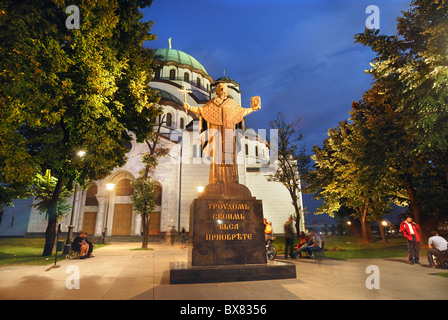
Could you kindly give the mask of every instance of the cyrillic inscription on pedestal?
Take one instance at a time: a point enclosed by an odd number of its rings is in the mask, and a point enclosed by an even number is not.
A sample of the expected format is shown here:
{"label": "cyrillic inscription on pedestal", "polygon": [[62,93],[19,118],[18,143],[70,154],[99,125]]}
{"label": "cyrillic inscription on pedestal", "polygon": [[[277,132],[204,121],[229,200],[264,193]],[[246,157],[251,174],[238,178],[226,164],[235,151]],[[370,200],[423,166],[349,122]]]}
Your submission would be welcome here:
{"label": "cyrillic inscription on pedestal", "polygon": [[192,202],[190,210],[190,235],[192,238],[192,246],[190,249],[189,262],[191,266],[207,266],[253,264],[266,264],[265,244],[262,205],[261,200],[251,199],[247,200],[243,199],[196,199]]}

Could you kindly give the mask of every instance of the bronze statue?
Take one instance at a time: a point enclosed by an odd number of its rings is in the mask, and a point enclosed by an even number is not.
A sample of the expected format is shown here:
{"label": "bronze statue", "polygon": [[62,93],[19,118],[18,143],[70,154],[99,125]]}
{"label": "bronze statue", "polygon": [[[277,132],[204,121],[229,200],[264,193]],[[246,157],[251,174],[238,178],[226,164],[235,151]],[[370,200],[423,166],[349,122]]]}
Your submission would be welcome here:
{"label": "bronze statue", "polygon": [[206,104],[202,107],[195,107],[191,106],[186,102],[184,102],[184,107],[189,110],[198,115],[201,123],[203,118],[207,123],[208,143],[206,147],[211,159],[209,179],[209,184],[220,183],[238,183],[238,175],[236,163],[236,155],[235,126],[243,120],[243,118],[254,111],[260,110],[261,106],[260,97],[251,97],[251,108],[244,108],[238,105],[232,98],[228,97],[228,88],[226,84],[220,82],[216,89],[217,97],[213,98]]}

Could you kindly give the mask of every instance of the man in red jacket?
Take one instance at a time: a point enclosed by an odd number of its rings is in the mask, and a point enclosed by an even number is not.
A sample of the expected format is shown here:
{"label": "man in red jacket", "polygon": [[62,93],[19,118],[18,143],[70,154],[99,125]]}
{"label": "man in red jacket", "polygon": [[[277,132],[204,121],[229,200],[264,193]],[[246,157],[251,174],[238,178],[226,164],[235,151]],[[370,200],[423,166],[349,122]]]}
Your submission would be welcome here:
{"label": "man in red jacket", "polygon": [[412,217],[406,215],[406,219],[400,225],[400,230],[405,238],[407,239],[408,249],[408,258],[410,265],[415,263],[419,264],[420,246],[420,241],[418,233],[420,229],[416,223],[412,221]]}

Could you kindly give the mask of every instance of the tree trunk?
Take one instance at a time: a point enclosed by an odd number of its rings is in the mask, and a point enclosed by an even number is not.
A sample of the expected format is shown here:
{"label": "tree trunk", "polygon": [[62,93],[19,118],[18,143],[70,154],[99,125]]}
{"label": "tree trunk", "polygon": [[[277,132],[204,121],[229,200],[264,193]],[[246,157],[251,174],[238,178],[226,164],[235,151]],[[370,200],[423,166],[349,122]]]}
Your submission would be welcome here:
{"label": "tree trunk", "polygon": [[43,252],[41,256],[51,256],[54,246],[57,229],[57,218],[58,220],[57,211],[57,204],[59,200],[59,197],[62,191],[63,187],[63,180],[61,176],[58,180],[50,202],[47,207],[48,223],[46,230],[45,237],[45,243]]}
{"label": "tree trunk", "polygon": [[378,224],[382,240],[382,241],[384,244],[388,243],[388,241],[385,234],[384,226],[382,225],[382,221],[378,220]]}
{"label": "tree trunk", "polygon": [[423,232],[422,232],[420,215],[421,211],[419,206],[417,202],[417,199],[416,192],[413,187],[407,176],[404,177],[404,182],[409,198],[411,204],[411,208],[413,213],[413,220],[414,220],[416,224],[420,226],[420,230],[418,231],[420,239],[421,242],[425,242],[426,243]]}
{"label": "tree trunk", "polygon": [[142,249],[147,249],[148,247],[149,239],[149,235],[150,217],[151,219],[150,214],[145,213],[143,214],[142,215],[142,224],[143,232],[142,245]]}
{"label": "tree trunk", "polygon": [[297,203],[297,197],[294,197],[293,200],[293,204],[295,209],[296,217],[296,224],[295,222],[297,236],[300,237],[300,226],[301,218],[300,211],[300,207]]}
{"label": "tree trunk", "polygon": [[360,219],[361,225],[362,234],[361,237],[361,241],[367,243],[369,242],[369,238],[367,234],[366,222],[367,210],[367,204],[366,204],[363,209],[363,211]]}

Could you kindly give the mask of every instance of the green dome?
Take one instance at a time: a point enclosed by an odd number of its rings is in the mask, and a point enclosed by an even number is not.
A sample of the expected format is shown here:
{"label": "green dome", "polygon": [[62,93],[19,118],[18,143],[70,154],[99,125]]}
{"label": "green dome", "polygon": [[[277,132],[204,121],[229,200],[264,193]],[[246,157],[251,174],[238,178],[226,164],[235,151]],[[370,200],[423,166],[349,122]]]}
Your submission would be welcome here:
{"label": "green dome", "polygon": [[195,69],[202,71],[205,75],[209,75],[208,74],[204,67],[193,57],[186,53],[179,50],[163,48],[159,49],[156,49],[154,55],[154,59],[163,62],[174,62],[180,65],[186,65],[190,66]]}

